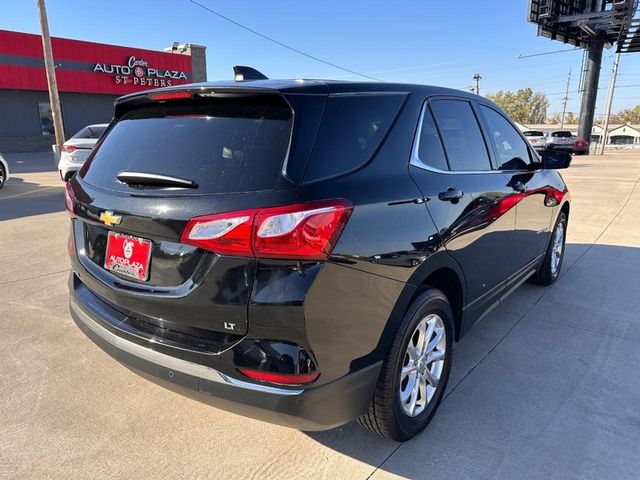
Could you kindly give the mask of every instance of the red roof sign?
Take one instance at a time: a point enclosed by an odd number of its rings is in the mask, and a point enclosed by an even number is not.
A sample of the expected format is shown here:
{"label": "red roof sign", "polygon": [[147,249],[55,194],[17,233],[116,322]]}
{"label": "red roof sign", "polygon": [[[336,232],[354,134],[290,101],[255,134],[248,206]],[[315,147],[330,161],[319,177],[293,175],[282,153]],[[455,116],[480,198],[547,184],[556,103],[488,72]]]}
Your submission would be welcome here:
{"label": "red roof sign", "polygon": [[[192,70],[191,56],[66,39],[53,37],[51,40],[59,92],[68,92],[112,94],[120,95],[152,88],[190,83]],[[39,90],[47,90],[47,86],[41,37],[37,35],[0,30],[0,89]]]}

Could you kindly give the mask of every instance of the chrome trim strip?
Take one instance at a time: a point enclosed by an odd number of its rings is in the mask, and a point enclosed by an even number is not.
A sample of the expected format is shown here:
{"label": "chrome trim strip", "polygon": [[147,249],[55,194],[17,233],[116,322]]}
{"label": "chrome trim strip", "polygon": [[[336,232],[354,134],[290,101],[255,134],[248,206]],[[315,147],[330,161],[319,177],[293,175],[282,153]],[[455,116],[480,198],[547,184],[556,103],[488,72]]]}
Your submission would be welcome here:
{"label": "chrome trim strip", "polygon": [[159,352],[149,349],[118,336],[96,323],[75,301],[69,300],[70,307],[82,323],[86,327],[102,339],[120,350],[147,361],[182,373],[214,382],[255,391],[286,396],[300,395],[305,389],[288,389],[256,384],[232,378],[212,368],[184,360]]}

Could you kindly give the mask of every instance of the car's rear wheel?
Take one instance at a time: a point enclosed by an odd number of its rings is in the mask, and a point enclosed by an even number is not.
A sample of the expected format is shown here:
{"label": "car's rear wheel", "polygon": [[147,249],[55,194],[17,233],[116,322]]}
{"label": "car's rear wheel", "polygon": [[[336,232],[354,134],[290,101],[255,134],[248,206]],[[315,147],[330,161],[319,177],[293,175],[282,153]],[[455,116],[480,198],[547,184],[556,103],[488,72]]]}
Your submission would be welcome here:
{"label": "car's rear wheel", "polygon": [[0,164],[0,189],[2,189],[5,183],[6,179],[6,172],[3,165]]}
{"label": "car's rear wheel", "polygon": [[442,399],[447,383],[451,366],[451,352],[453,336],[453,315],[448,300],[442,292],[436,289],[428,289],[419,295],[411,304],[402,320],[382,369],[368,412],[360,418],[360,423],[369,430],[386,438],[401,441],[408,440],[423,430],[428,424],[435,413]]}
{"label": "car's rear wheel", "polygon": [[567,221],[567,217],[563,211],[559,215],[555,226],[551,236],[551,240],[548,246],[545,258],[532,279],[536,283],[543,285],[549,285],[555,282],[559,276],[564,258]]}

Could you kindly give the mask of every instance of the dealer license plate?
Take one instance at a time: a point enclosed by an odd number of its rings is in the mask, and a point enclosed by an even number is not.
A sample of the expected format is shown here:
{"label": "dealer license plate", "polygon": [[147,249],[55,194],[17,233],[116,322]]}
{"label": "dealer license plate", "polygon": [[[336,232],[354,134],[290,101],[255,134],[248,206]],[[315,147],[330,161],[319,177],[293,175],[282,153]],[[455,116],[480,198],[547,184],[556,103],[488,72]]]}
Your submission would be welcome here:
{"label": "dealer license plate", "polygon": [[130,236],[115,232],[109,232],[107,242],[104,268],[124,276],[135,279],[139,281],[146,281],[148,278],[152,241],[138,237]]}

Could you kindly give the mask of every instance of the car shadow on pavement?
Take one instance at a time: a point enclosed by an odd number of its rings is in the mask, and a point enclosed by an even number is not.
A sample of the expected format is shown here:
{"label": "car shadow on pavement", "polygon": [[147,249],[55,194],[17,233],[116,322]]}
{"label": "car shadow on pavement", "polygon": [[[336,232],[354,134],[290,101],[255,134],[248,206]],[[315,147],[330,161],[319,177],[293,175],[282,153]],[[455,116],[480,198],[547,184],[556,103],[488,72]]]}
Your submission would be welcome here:
{"label": "car shadow on pavement", "polygon": [[10,175],[29,173],[55,172],[57,169],[52,152],[35,152],[33,153],[5,153],[3,154],[9,165]]}
{"label": "car shadow on pavement", "polygon": [[11,177],[0,192],[0,221],[63,211],[65,209],[64,200],[64,184],[44,186],[33,182],[27,182],[18,177]]}
{"label": "car shadow on pavement", "polygon": [[632,478],[640,468],[640,458],[628,438],[639,438],[640,413],[637,408],[640,379],[636,370],[640,361],[640,248],[611,245],[567,244],[563,269],[560,279],[549,288],[526,283],[481,321],[455,346],[454,361],[447,391],[439,410],[426,430],[412,440],[403,444],[384,440],[366,431],[355,422],[327,432],[307,432],[308,436],[318,443],[373,466],[373,479],[397,475],[403,478],[431,478],[434,472],[446,472],[448,478]]}

